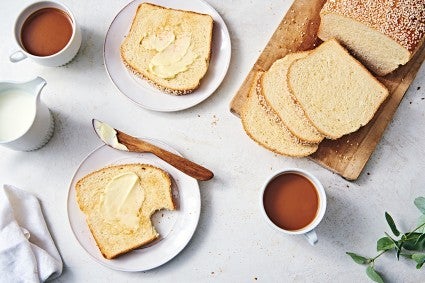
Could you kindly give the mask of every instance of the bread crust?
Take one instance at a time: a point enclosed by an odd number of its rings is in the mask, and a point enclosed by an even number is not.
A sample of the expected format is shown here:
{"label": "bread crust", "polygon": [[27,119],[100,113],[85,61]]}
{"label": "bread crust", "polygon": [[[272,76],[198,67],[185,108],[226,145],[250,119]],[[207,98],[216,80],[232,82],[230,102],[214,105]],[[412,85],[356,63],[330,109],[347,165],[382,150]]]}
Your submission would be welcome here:
{"label": "bread crust", "polygon": [[144,5],[163,9],[177,11],[195,15],[208,16],[211,21],[212,25],[209,39],[210,43],[208,55],[206,61],[207,66],[205,71],[202,75],[197,85],[187,88],[170,88],[154,80],[156,79],[148,73],[143,70],[138,70],[137,67],[130,65],[132,64],[125,59],[123,48],[123,45],[121,45],[120,50],[120,56],[122,61],[128,70],[133,74],[146,81],[154,87],[166,93],[178,96],[183,95],[189,94],[195,91],[200,85],[202,80],[205,76],[208,71],[209,67],[212,49],[212,45],[214,24],[214,20],[210,15],[196,12],[192,11],[188,11],[179,9],[174,9],[150,3],[143,3],[139,5],[133,18],[129,33],[130,34],[134,27],[136,18],[139,11]]}

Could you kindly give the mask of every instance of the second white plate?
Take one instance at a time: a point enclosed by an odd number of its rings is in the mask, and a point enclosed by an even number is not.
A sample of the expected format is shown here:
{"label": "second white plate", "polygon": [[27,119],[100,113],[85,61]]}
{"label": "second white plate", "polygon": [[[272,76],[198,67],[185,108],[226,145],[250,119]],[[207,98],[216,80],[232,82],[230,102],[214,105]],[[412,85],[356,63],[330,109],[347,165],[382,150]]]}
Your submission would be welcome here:
{"label": "second white plate", "polygon": [[166,112],[177,111],[189,108],[201,102],[210,96],[216,90],[223,80],[227,72],[229,66],[231,55],[231,45],[229,33],[226,25],[221,17],[216,10],[207,3],[202,0],[179,1],[171,0],[151,0],[148,2],[158,5],[177,9],[193,11],[211,15],[214,22],[211,59],[207,73],[201,81],[200,87],[190,94],[181,96],[176,96],[164,93],[158,90],[145,81],[138,78],[129,72],[123,63],[120,56],[120,46],[129,30],[138,5],[146,1],[143,0],[136,0],[131,2],[120,11],[111,24],[105,38],[104,47],[104,61],[106,69],[112,81],[119,90],[128,98],[142,107],[151,110]]}
{"label": "second white plate", "polygon": [[[70,185],[67,203],[69,221],[73,232],[81,246],[98,262],[110,268],[123,271],[145,271],[164,264],[178,254],[187,244],[191,238],[198,224],[201,204],[198,182],[150,153],[139,154],[112,149],[104,144],[89,154],[76,171]],[[80,211],[76,199],[75,185],[78,180],[91,172],[98,170],[109,165],[122,164],[127,163],[144,163],[156,166],[166,171],[173,177],[173,194],[178,209],[174,211],[160,211],[153,215],[152,221],[160,236],[155,242],[143,248],[132,251],[115,259],[107,260],[101,254],[85,221],[85,215]],[[180,154],[169,146],[159,141],[146,138],[143,139],[176,154]]]}

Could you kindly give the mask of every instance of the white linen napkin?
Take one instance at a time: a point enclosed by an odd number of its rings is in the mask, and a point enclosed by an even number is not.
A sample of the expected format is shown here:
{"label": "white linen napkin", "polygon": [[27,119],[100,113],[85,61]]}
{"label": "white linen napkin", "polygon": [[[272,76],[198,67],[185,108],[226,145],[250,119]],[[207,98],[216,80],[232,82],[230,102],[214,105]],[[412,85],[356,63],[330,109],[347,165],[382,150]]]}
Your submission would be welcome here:
{"label": "white linen napkin", "polygon": [[59,253],[51,237],[44,219],[38,199],[29,193],[9,185],[4,185],[0,190],[0,282],[38,282],[58,277],[62,272],[63,264]]}

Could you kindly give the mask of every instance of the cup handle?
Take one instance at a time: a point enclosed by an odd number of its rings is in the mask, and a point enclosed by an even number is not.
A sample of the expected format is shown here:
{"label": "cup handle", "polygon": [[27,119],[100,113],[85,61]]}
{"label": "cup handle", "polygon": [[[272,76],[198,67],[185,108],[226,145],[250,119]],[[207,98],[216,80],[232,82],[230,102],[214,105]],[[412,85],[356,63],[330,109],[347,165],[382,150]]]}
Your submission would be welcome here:
{"label": "cup handle", "polygon": [[11,54],[9,58],[11,62],[15,63],[23,60],[27,58],[27,57],[23,52],[18,50]]}
{"label": "cup handle", "polygon": [[309,243],[313,246],[318,242],[318,238],[316,232],[313,230],[310,231],[305,233],[304,234],[304,235]]}

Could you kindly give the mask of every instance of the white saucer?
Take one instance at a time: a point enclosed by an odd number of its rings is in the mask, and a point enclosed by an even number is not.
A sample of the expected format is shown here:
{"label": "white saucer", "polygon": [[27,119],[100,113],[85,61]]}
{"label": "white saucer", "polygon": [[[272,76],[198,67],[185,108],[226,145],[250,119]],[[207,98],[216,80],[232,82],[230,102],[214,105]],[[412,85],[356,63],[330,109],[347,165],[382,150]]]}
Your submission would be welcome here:
{"label": "white saucer", "polygon": [[227,72],[229,66],[231,54],[231,46],[230,37],[226,25],[221,17],[214,8],[202,0],[189,0],[185,1],[165,0],[149,0],[150,3],[172,8],[184,10],[188,10],[211,15],[214,22],[211,59],[207,73],[201,81],[200,87],[190,94],[181,96],[176,96],[164,93],[158,90],[145,81],[136,77],[126,68],[121,59],[120,54],[120,46],[128,32],[134,16],[136,12],[138,5],[147,1],[141,0],[136,0],[131,2],[120,11],[111,24],[105,38],[104,47],[104,61],[106,69],[112,81],[119,90],[128,98],[142,107],[151,110],[166,112],[177,111],[189,108],[201,102],[210,96],[216,90],[223,80]]}
{"label": "white saucer", "polygon": [[[160,266],[175,257],[187,244],[191,238],[198,224],[201,204],[198,182],[150,153],[137,154],[113,149],[108,146],[104,145],[96,149],[85,158],[73,176],[69,190],[67,204],[69,223],[74,234],[81,246],[98,262],[110,268],[123,271],[145,271]],[[132,251],[113,260],[106,260],[100,252],[93,238],[85,221],[85,216],[80,210],[76,201],[75,183],[89,173],[109,165],[125,163],[142,163],[151,164],[165,170],[173,177],[173,195],[177,205],[177,211],[168,211],[162,210],[156,213],[152,219],[154,225],[160,235],[159,239],[146,247]],[[159,141],[146,138],[141,138],[174,153],[180,155],[176,150],[166,144]]]}

